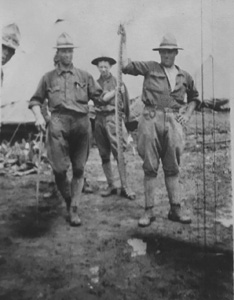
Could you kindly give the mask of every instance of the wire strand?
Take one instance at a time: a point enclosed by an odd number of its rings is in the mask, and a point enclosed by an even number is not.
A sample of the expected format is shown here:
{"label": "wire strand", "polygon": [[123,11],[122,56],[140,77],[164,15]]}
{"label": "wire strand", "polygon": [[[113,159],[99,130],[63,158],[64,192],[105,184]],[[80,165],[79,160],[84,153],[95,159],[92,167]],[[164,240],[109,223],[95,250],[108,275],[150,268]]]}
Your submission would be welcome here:
{"label": "wire strand", "polygon": [[[206,164],[205,153],[206,155],[205,146],[205,123],[204,106],[203,104],[202,106],[202,111],[201,109],[202,115],[202,145],[203,165],[203,213],[204,241],[204,249],[206,253],[207,238],[206,234],[206,211],[207,207],[206,202]],[[201,0],[201,98],[202,102],[204,105],[204,76],[203,55],[203,0]]]}
{"label": "wire strand", "polygon": [[214,4],[213,0],[211,0],[212,9],[211,7],[212,20],[211,25],[212,29],[212,40],[211,38],[212,44],[212,50],[211,48],[212,54],[212,88],[213,108],[213,115],[212,113],[213,121],[213,164],[212,168],[213,170],[214,190],[214,204],[215,214],[214,223],[214,227],[215,245],[217,242],[217,228],[216,224],[217,214],[217,183],[216,164],[216,128],[215,109],[214,111],[215,105],[215,96],[214,67],[214,45],[213,41],[214,37]]}

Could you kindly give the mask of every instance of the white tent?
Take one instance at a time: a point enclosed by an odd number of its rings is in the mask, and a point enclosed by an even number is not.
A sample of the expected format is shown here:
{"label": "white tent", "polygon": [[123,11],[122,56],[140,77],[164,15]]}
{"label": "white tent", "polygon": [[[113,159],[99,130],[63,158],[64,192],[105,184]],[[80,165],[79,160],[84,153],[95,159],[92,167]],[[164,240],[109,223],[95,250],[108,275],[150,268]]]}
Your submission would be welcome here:
{"label": "white tent", "polygon": [[[137,1],[113,0],[111,4],[109,0],[96,1],[92,0],[70,0],[64,1],[50,0],[24,0],[20,1],[10,0],[5,0],[0,3],[3,25],[16,22],[20,29],[22,38],[21,47],[13,58],[4,68],[4,82],[1,100],[1,115],[4,122],[10,120],[31,121],[33,117],[31,112],[27,108],[27,102],[33,94],[42,75],[53,68],[53,57],[55,52],[54,48],[58,35],[65,31],[69,33],[78,47],[74,53],[74,65],[89,72],[97,79],[99,75],[96,67],[91,64],[91,60],[95,57],[106,52],[116,58],[118,54],[119,38],[117,32],[120,22],[124,23],[127,32],[128,54],[134,60],[159,60],[158,54],[151,49],[158,45],[163,34],[168,31],[176,35],[178,42],[185,50],[177,58],[176,62],[183,69],[188,70],[192,75],[200,63],[200,29],[198,25],[200,21],[200,3],[192,0],[184,1],[159,0]],[[204,22],[203,28],[205,57],[211,53],[211,38],[212,34],[210,25],[213,17],[213,28],[215,60],[227,71],[227,76],[231,76],[228,70],[230,63],[228,55],[229,47],[223,56],[223,46],[231,40],[232,32],[228,20],[233,20],[230,5],[217,2],[211,11],[210,3],[203,4]],[[129,90],[131,99],[141,95],[143,76],[136,77],[127,75],[123,78]],[[228,90],[222,82],[223,74],[220,75],[219,71],[215,70],[217,78],[217,94],[222,94]],[[116,75],[116,65],[111,71]],[[5,104],[16,102],[9,107]],[[55,22],[60,19],[65,21]]]}

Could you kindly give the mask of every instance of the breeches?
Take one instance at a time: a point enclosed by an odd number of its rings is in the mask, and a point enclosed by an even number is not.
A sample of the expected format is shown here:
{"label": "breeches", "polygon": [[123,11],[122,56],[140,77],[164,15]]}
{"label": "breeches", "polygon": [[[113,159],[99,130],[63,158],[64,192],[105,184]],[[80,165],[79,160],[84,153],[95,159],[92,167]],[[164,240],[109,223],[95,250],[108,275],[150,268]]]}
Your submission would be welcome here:
{"label": "breeches", "polygon": [[81,114],[67,109],[64,113],[53,113],[50,121],[48,125],[47,138],[47,152],[48,158],[54,172],[56,176],[65,175],[71,163],[72,165],[73,175],[77,177],[82,177],[83,175],[85,165],[88,158],[89,152],[90,123],[88,115]]}
{"label": "breeches", "polygon": [[[113,112],[112,114],[108,114],[107,116],[99,114],[97,114],[95,124],[95,138],[98,149],[103,162],[111,160],[110,159],[111,152],[116,160],[117,159],[118,153],[116,126],[115,115]],[[123,134],[123,138],[124,148],[126,148],[127,140],[127,131],[123,121],[122,122]]]}
{"label": "breeches", "polygon": [[143,169],[146,176],[155,177],[157,176],[160,160],[162,161],[163,168],[165,176],[176,176],[179,172],[180,159],[184,148],[185,140],[185,134],[182,125],[178,123],[173,112],[165,112],[161,110],[155,110],[151,108],[145,107],[138,126],[138,134],[137,145],[139,154],[143,160]]}

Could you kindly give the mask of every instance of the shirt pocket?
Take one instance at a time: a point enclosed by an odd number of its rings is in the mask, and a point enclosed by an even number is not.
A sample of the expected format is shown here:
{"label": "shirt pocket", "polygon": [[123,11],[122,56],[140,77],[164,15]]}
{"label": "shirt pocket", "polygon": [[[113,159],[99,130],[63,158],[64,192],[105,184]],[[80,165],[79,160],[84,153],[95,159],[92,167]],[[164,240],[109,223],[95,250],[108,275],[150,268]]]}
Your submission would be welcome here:
{"label": "shirt pocket", "polygon": [[61,89],[59,85],[55,85],[55,86],[48,87],[47,91],[48,99],[48,105],[51,107],[55,107],[60,104],[62,103],[60,95]]}
{"label": "shirt pocket", "polygon": [[88,100],[87,83],[83,81],[74,81],[74,93],[75,101],[80,103],[87,104]]}
{"label": "shirt pocket", "polygon": [[145,82],[147,90],[153,91],[159,93],[160,93],[164,92],[167,87],[166,78],[166,76],[162,74],[158,74],[154,72],[150,72],[147,77]]}

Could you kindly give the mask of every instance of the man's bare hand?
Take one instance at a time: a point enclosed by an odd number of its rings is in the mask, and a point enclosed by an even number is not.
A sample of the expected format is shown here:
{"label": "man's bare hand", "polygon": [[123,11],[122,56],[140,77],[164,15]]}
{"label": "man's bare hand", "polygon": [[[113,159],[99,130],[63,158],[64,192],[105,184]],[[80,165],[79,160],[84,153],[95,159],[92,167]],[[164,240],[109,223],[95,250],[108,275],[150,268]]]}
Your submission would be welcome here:
{"label": "man's bare hand", "polygon": [[124,85],[121,85],[121,88],[120,88],[122,96],[125,92],[125,88]]}
{"label": "man's bare hand", "polygon": [[191,116],[189,114],[183,113],[185,114],[179,114],[176,119],[177,119],[177,120],[182,126],[186,126],[187,125],[189,121]]}
{"label": "man's bare hand", "polygon": [[115,95],[116,91],[115,89],[107,92],[106,92],[102,99],[102,101],[106,103],[106,102],[110,101]]}
{"label": "man's bare hand", "polygon": [[35,124],[39,131],[43,130],[41,131],[46,131],[46,123],[43,117],[40,117],[36,119]]}

